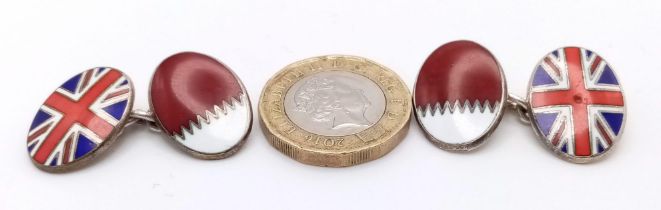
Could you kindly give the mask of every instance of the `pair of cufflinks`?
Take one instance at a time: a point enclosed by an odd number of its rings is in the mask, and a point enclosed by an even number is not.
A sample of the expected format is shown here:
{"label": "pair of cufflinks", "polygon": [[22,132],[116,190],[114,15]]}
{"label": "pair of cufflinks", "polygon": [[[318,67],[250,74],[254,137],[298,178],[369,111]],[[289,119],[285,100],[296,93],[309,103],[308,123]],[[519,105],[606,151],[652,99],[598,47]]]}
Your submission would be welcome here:
{"label": "pair of cufflinks", "polygon": [[34,164],[41,169],[51,172],[61,172],[78,168],[86,164],[109,148],[125,127],[137,123],[147,124],[154,130],[161,131],[172,138],[183,150],[196,157],[204,159],[220,159],[231,155],[238,150],[249,133],[252,125],[252,115],[249,97],[240,79],[224,64],[206,55],[190,52],[184,52],[168,57],[157,67],[152,79],[149,92],[150,111],[133,110],[134,94],[133,84],[127,75],[116,69],[108,67],[93,68],[76,75],[65,82],[52,93],[40,108],[31,124],[27,139],[27,150]]}
{"label": "pair of cufflinks", "polygon": [[456,41],[445,44],[437,49],[427,58],[420,71],[414,90],[413,102],[417,120],[431,142],[443,149],[454,151],[468,151],[479,147],[495,129],[502,118],[505,107],[510,107],[518,113],[523,122],[531,124],[535,132],[546,146],[561,158],[570,162],[584,163],[599,159],[607,153],[622,134],[625,118],[625,101],[620,84],[612,68],[602,57],[590,50],[579,47],[564,47],[553,51],[544,56],[534,68],[529,84],[526,99],[508,94],[504,74],[495,57],[485,48],[474,42],[468,41]]}

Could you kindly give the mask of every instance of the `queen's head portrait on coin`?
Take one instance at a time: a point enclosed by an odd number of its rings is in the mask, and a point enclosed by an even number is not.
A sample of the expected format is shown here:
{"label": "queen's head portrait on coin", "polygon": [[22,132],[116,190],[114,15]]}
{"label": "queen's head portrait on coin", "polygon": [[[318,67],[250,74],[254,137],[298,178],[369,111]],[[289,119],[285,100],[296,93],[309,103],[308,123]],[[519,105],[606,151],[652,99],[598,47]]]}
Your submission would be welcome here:
{"label": "queen's head portrait on coin", "polygon": [[262,93],[259,107],[260,121],[266,136],[273,146],[285,154],[303,163],[320,166],[341,167],[354,165],[376,159],[391,151],[403,138],[408,130],[408,124],[411,112],[410,96],[408,88],[394,72],[372,61],[360,57],[336,55],[311,58],[294,63],[286,67],[274,76],[266,85]]}
{"label": "queen's head portrait on coin", "polygon": [[383,114],[385,106],[385,98],[382,92],[377,85],[366,77],[356,74],[339,71],[330,71],[316,74],[303,79],[292,86],[291,91],[288,92],[285,98],[285,110],[289,117],[295,124],[308,131],[330,136],[342,136],[356,133],[364,130],[373,125]]}

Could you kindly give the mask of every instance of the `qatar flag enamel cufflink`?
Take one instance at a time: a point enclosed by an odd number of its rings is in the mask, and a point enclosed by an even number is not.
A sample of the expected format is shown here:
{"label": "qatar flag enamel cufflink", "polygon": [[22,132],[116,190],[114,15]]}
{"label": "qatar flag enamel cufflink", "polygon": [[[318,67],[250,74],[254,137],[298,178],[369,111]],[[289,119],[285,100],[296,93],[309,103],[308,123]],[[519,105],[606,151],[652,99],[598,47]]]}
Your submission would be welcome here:
{"label": "qatar flag enamel cufflink", "polygon": [[183,52],[172,56],[164,60],[158,67],[153,77],[150,89],[150,102],[155,121],[165,133],[173,138],[186,151],[199,158],[206,159],[220,159],[233,154],[240,148],[251,129],[252,121],[251,105],[246,91],[241,81],[228,67],[211,57],[199,53]]}
{"label": "qatar flag enamel cufflink", "polygon": [[162,131],[193,156],[204,159],[219,159],[229,156],[239,149],[251,129],[252,117],[249,100],[245,89],[237,76],[223,64],[208,56],[198,53],[187,52],[174,55],[166,59],[157,69],[152,80],[150,91],[150,104],[153,111],[132,110],[134,94],[133,84],[127,75],[116,69],[108,67],[93,68],[76,75],[65,82],[52,93],[40,107],[31,124],[27,138],[27,149],[32,161],[38,168],[50,172],[63,172],[75,169],[85,165],[108,149],[127,126],[134,124],[146,124],[156,131]]}
{"label": "qatar flag enamel cufflink", "polygon": [[469,41],[455,41],[444,45],[435,50],[424,63],[420,71],[414,90],[413,102],[417,120],[431,142],[443,149],[453,151],[470,151],[482,145],[501,120],[503,111],[503,103],[506,99],[506,83],[501,69],[495,58],[488,50],[476,43]]}
{"label": "qatar flag enamel cufflink", "polygon": [[624,98],[620,84],[611,66],[601,57],[592,51],[578,47],[564,47],[547,54],[535,67],[529,84],[527,100],[508,94],[503,72],[494,56],[485,48],[474,42],[468,41],[455,41],[444,45],[435,50],[427,59],[421,69],[415,86],[413,100],[416,119],[430,141],[444,150],[457,151],[469,151],[479,147],[498,125],[506,106],[516,111],[523,122],[531,124],[539,139],[552,151],[562,159],[576,163],[585,163],[600,159],[609,151],[622,134],[626,115]]}

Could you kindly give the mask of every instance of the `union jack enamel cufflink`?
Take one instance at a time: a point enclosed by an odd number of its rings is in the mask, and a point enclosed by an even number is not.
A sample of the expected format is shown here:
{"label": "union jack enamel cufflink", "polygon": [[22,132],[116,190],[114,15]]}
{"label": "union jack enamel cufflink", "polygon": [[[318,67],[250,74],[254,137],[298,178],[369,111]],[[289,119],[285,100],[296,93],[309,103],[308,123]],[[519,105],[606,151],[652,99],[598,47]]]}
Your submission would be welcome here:
{"label": "union jack enamel cufflink", "polygon": [[223,64],[208,56],[197,53],[188,52],[174,55],[166,59],[157,69],[152,80],[150,91],[150,104],[153,111],[132,110],[134,94],[133,85],[128,76],[116,69],[108,67],[93,68],[76,75],[65,82],[48,97],[35,116],[29,130],[27,140],[27,149],[33,163],[40,169],[51,172],[63,172],[78,168],[88,163],[108,149],[127,126],[134,124],[146,124],[156,131],[163,131],[193,156],[204,159],[219,159],[229,156],[239,149],[251,129],[252,117],[249,100],[245,89],[237,76]]}
{"label": "union jack enamel cufflink", "polygon": [[55,172],[64,171],[84,164],[109,148],[125,126],[133,121],[130,116],[134,93],[130,79],[120,71],[109,67],[99,67],[88,70],[76,75],[65,82],[48,97],[35,116],[30,128],[27,139],[27,149],[33,163],[43,170]]}
{"label": "union jack enamel cufflink", "polygon": [[469,151],[482,145],[499,123],[505,106],[512,108],[519,114],[522,121],[531,124],[539,138],[547,147],[564,160],[576,163],[584,163],[599,159],[609,151],[622,134],[626,114],[622,90],[613,70],[607,62],[594,52],[580,47],[566,47],[555,50],[544,57],[535,68],[529,86],[527,99],[522,99],[513,95],[508,95],[504,76],[502,70],[493,55],[479,44],[469,41],[456,41],[441,46],[430,55],[423,65],[415,85],[413,102],[415,107],[416,119],[430,141],[444,150],[457,151]]}
{"label": "union jack enamel cufflink", "polygon": [[622,134],[626,115],[624,97],[621,86],[611,66],[600,56],[590,50],[579,47],[563,47],[548,54],[537,64],[529,84],[527,106],[523,108],[519,99],[514,104],[521,112],[523,117],[533,125],[535,132],[549,149],[563,159],[577,163],[584,163],[599,159],[609,151]]}

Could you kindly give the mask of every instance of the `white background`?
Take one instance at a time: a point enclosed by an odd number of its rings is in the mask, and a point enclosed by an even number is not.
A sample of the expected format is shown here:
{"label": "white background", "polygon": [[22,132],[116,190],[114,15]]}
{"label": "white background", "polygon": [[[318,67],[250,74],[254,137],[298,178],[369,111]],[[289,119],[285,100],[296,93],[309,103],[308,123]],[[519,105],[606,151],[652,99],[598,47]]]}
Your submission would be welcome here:
{"label": "white background", "polygon": [[[661,79],[661,1],[587,1],[583,0],[509,1],[369,1],[343,0],[321,1],[121,1],[3,1],[0,5],[0,62],[2,98],[0,120],[3,136],[0,142],[0,209],[323,209],[661,209],[661,180],[661,111]],[[142,127],[130,127],[110,152],[90,166],[71,173],[53,175],[34,168],[26,152],[25,139],[29,125],[39,106],[54,89],[71,76],[93,66],[111,66],[122,70],[132,78],[137,91],[135,108],[148,108],[147,89],[153,70],[165,57],[180,51],[190,50],[206,53],[226,63],[241,77],[249,92],[255,110],[263,84],[276,72],[289,63],[309,57],[328,54],[352,54],[372,59],[398,72],[411,89],[423,60],[439,45],[457,39],[475,40],[491,50],[503,67],[510,92],[523,96],[534,66],[543,55],[561,46],[578,45],[592,49],[604,57],[614,67],[625,90],[628,113],[624,136],[611,154],[602,161],[586,165],[572,164],[558,159],[539,142],[530,127],[519,123],[512,112],[507,113],[498,129],[481,149],[467,154],[448,153],[435,147],[425,139],[414,120],[406,139],[389,154],[380,159],[350,168],[323,168],[301,164],[283,155],[268,144],[257,123],[242,150],[226,160],[206,161],[195,159],[178,150],[165,136],[153,133]]]}

